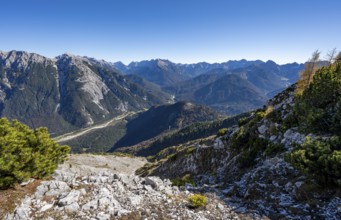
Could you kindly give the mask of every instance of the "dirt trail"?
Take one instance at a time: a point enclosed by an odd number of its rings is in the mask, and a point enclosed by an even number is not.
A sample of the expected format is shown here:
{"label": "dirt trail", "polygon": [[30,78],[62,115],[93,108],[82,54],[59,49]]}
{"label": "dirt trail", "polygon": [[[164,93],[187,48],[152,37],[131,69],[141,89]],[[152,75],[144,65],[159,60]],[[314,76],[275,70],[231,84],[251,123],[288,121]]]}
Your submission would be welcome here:
{"label": "dirt trail", "polygon": [[106,122],[82,129],[78,131],[74,131],[54,138],[55,141],[59,142],[63,142],[76,138],[85,134],[93,130],[104,128],[108,126],[112,123],[123,119],[128,116],[130,116],[136,114],[136,112],[129,112],[122,115],[115,117],[112,119]]}

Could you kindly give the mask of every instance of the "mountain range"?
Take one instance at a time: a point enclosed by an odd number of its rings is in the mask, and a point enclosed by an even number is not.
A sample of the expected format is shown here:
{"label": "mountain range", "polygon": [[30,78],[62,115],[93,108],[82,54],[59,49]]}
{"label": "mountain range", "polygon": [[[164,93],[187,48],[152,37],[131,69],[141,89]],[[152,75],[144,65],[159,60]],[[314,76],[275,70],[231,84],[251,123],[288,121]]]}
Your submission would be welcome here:
{"label": "mountain range", "polygon": [[[104,145],[106,149],[136,144],[136,141],[126,141],[132,139],[140,141],[150,138],[154,135],[133,132],[144,127],[143,120],[158,120],[158,126],[164,128],[183,128],[166,119],[170,114],[181,115],[184,108],[166,107],[161,106],[181,101],[178,107],[190,102],[195,107],[196,111],[195,115],[205,115],[207,118],[192,118],[191,123],[208,120],[211,114],[214,119],[217,113],[204,107],[199,107],[195,104],[206,105],[224,114],[232,115],[258,108],[265,104],[266,100],[296,81],[304,65],[295,63],[283,65],[279,65],[271,61],[264,62],[259,60],[253,61],[244,60],[210,64],[205,62],[194,64],[179,64],[166,60],[159,59],[147,61],[133,62],[128,65],[119,62],[113,63],[88,57],[64,54],[51,59],[38,54],[21,51],[11,51],[9,52],[0,52],[0,116],[18,120],[34,128],[41,126],[47,126],[54,137],[67,133],[106,122],[125,113],[145,111],[152,107],[150,111],[139,115],[138,119],[128,118],[114,126],[114,130],[119,132],[109,132],[113,138],[103,137],[105,141],[96,141]],[[95,149],[86,141],[76,139],[78,143],[86,144],[82,147]],[[150,115],[157,110],[172,109],[162,112],[156,117]],[[160,129],[155,135],[162,133],[166,129]]]}
{"label": "mountain range", "polygon": [[293,63],[283,65],[279,65],[272,61],[263,62],[259,60],[253,61],[244,60],[210,64],[205,62],[194,64],[177,64],[168,60],[158,59],[147,61],[133,62],[128,65],[119,62],[112,64],[124,74],[129,75],[139,76],[159,86],[161,90],[174,96],[176,101],[191,101],[209,106],[230,115],[248,111],[262,106],[268,98],[272,97],[290,85],[296,82],[299,76],[299,72],[303,70],[304,64]]}

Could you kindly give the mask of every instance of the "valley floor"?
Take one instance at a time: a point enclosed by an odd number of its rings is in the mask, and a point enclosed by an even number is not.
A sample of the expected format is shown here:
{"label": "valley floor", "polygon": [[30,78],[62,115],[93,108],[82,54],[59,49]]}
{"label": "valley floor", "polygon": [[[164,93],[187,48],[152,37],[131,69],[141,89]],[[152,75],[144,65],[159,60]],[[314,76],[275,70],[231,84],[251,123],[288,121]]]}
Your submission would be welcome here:
{"label": "valley floor", "polygon": [[235,209],[228,205],[217,197],[214,193],[208,193],[204,194],[208,197],[208,204],[204,207],[195,209],[191,208],[187,198],[194,193],[191,189],[180,188],[172,185],[169,180],[162,180],[158,177],[140,177],[134,174],[135,170],[143,166],[147,161],[143,158],[137,158],[121,157],[110,155],[91,155],[81,154],[79,155],[71,155],[68,161],[59,167],[51,180],[39,182],[39,185],[34,192],[27,196],[16,206],[15,211],[5,217],[6,220],[37,219],[97,219],[101,220],[110,219],[217,219],[251,219],[255,217],[238,214],[232,210]]}
{"label": "valley floor", "polygon": [[136,114],[136,112],[129,112],[124,114],[123,114],[113,118],[112,119],[101,124],[98,124],[76,131],[65,134],[62,135],[54,138],[54,140],[55,140],[60,143],[63,142],[71,140],[84,135],[94,130],[101,129],[107,127],[111,124],[115,122],[119,121],[129,116]]}

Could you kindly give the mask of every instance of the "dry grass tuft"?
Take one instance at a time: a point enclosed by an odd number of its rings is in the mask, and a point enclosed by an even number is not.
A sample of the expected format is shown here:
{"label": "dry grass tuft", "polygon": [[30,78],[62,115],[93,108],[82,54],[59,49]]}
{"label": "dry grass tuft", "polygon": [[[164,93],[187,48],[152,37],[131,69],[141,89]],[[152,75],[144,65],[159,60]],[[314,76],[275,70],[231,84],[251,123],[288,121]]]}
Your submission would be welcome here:
{"label": "dry grass tuft", "polygon": [[34,193],[36,189],[40,184],[41,181],[37,180],[25,186],[16,185],[15,187],[8,189],[4,190],[0,190],[0,219],[4,219],[7,213],[12,213],[15,209],[16,205],[20,203],[20,202],[26,195],[30,195]]}

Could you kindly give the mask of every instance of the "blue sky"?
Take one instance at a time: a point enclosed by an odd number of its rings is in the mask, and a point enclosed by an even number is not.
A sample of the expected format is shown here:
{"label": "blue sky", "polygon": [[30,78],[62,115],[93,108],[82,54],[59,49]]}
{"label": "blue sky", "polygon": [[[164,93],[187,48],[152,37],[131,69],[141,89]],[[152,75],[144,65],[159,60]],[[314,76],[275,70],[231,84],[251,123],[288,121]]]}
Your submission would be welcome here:
{"label": "blue sky", "polygon": [[121,61],[125,63],[156,58],[162,58],[181,63],[193,63],[202,61],[213,62],[244,59],[253,60],[257,59],[266,60],[271,59],[278,63],[299,62],[305,62],[314,50],[319,49],[324,53],[335,47],[341,51],[341,0],[335,0],[0,0],[1,23],[0,50],[4,51],[15,50],[23,50],[37,53],[50,57],[54,57],[63,53],[68,52],[79,55],[85,55],[109,61]]}

